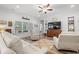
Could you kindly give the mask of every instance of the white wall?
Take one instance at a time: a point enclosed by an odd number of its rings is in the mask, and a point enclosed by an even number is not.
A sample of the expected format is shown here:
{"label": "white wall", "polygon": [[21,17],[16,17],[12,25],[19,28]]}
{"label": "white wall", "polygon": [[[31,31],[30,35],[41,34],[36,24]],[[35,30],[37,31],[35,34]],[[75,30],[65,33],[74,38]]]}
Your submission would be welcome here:
{"label": "white wall", "polygon": [[[74,12],[74,13],[66,13],[65,11],[64,13],[56,14],[56,15],[51,16],[46,19],[48,22],[52,22],[52,21],[61,21],[61,27],[63,32],[68,32],[68,18],[69,16],[74,16],[75,32],[79,32],[79,16],[78,16],[79,14],[78,14]],[[55,18],[57,18],[55,19]],[[54,19],[55,19],[55,20]],[[57,19],[57,20],[56,20]]]}

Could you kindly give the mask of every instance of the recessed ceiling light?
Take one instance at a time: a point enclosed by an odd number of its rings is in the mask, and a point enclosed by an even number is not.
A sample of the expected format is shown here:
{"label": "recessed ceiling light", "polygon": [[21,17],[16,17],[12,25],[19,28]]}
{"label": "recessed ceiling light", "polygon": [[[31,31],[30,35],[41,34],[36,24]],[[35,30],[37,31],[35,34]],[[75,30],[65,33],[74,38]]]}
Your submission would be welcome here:
{"label": "recessed ceiling light", "polygon": [[16,8],[20,8],[20,6],[18,5],[16,5]]}
{"label": "recessed ceiling light", "polygon": [[75,5],[71,5],[70,8],[76,7],[75,6]]}

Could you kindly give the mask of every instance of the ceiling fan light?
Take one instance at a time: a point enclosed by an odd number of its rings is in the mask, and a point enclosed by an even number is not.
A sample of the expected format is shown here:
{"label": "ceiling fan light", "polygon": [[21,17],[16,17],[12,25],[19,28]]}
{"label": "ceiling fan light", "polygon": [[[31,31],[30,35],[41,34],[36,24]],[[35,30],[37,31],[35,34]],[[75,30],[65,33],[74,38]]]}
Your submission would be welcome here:
{"label": "ceiling fan light", "polygon": [[47,12],[47,9],[44,9],[43,12]]}

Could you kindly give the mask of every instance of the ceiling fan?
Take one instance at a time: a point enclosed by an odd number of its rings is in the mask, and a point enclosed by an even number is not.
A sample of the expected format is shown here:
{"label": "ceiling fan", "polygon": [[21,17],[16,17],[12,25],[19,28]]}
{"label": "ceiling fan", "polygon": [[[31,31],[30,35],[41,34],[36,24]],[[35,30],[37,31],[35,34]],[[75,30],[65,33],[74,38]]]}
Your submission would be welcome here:
{"label": "ceiling fan", "polygon": [[22,16],[22,19],[29,20],[31,20],[29,18],[25,17]]}
{"label": "ceiling fan", "polygon": [[47,5],[41,5],[37,7],[40,8],[40,11],[37,12],[44,12],[45,14],[49,11],[53,11],[53,9],[50,4],[45,4]]}

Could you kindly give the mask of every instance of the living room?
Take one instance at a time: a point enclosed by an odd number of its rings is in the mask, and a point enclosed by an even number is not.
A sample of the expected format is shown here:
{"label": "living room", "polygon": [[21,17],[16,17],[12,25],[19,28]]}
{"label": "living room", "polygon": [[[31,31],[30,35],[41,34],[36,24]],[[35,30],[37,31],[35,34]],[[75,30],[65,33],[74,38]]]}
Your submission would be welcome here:
{"label": "living room", "polygon": [[[1,46],[0,53],[2,54],[6,54],[10,53],[11,55],[12,53],[19,54],[23,54],[21,53],[26,54],[74,54],[72,53],[78,54],[79,46],[78,42],[79,42],[78,38],[79,34],[78,31],[79,33],[79,26],[78,28],[79,22],[78,24],[79,20],[79,16],[78,18],[79,12],[79,7],[78,9],[79,5],[79,4],[43,4],[45,5],[41,4],[0,4],[0,38],[1,42],[0,41]],[[2,42],[3,42],[5,43],[2,44]],[[22,50],[23,49],[25,50]]]}

